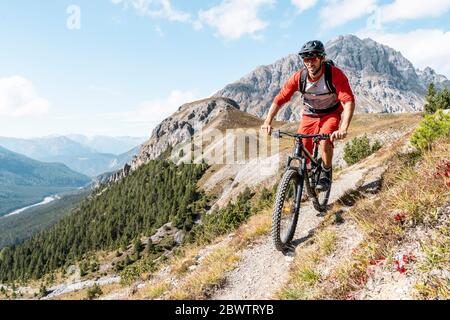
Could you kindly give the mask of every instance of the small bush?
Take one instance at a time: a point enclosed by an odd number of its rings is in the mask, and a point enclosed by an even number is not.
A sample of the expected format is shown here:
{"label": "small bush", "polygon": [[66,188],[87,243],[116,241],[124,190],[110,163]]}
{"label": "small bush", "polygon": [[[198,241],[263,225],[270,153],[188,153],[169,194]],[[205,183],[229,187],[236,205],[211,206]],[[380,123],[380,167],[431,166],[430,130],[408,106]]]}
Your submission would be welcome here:
{"label": "small bush", "polygon": [[37,297],[42,298],[46,296],[50,293],[47,289],[45,285],[41,284],[39,291],[37,295]]}
{"label": "small bush", "polygon": [[102,290],[101,290],[100,286],[97,285],[99,284],[95,284],[92,288],[88,290],[86,299],[89,300],[93,300],[97,298],[103,294]]}
{"label": "small bush", "polygon": [[370,142],[366,134],[363,136],[354,138],[351,142],[347,142],[344,148],[344,160],[350,165],[354,164],[370,155],[376,151],[381,148],[381,144],[378,140],[374,142],[371,147]]}
{"label": "small bush", "polygon": [[235,203],[230,203],[226,206],[220,209],[216,209],[211,213],[203,216],[200,224],[195,225],[192,230],[191,235],[188,239],[191,241],[196,241],[202,243],[208,243],[216,237],[225,234],[234,230],[246,220],[252,214],[252,207],[250,201],[253,198],[254,194],[248,187],[243,192],[239,194]]}
{"label": "small bush", "polygon": [[425,115],[425,117],[418,126],[413,133],[410,140],[412,145],[420,151],[427,150],[431,149],[431,145],[433,141],[440,137],[446,136],[450,134],[450,115],[444,114],[442,110],[438,110],[435,114],[431,115]]}

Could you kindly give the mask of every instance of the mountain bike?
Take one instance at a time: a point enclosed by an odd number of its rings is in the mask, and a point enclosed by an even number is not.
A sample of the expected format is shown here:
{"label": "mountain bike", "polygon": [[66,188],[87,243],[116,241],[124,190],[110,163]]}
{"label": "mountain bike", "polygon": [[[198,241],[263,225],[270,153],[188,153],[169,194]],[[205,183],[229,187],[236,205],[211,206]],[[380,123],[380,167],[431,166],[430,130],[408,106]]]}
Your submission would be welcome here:
{"label": "mountain bike", "polygon": [[[326,211],[328,203],[331,187],[327,191],[321,192],[316,191],[315,188],[319,180],[322,167],[322,159],[318,156],[319,142],[329,138],[331,134],[317,134],[309,135],[285,132],[277,130],[273,134],[274,138],[290,137],[295,139],[295,144],[293,154],[288,157],[284,173],[278,187],[273,213],[272,224],[272,238],[277,249],[281,251],[288,249],[293,238],[298,220],[304,187],[306,185],[307,194],[312,200],[313,205],[316,210],[322,213]],[[313,155],[306,149],[301,138],[312,138],[314,143],[313,146]],[[310,159],[310,165],[307,165],[307,159]]]}

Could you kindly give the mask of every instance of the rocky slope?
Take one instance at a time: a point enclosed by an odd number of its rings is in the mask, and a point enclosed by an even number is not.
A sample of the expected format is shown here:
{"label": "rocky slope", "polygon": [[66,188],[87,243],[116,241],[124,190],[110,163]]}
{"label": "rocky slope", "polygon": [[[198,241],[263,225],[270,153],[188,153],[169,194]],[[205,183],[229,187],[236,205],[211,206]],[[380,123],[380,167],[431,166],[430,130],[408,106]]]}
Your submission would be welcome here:
{"label": "rocky slope", "polygon": [[153,131],[149,140],[142,144],[139,153],[133,157],[131,164],[125,164],[123,168],[115,173],[109,178],[109,182],[113,182],[118,180],[125,176],[150,160],[156,158],[169,148],[188,140],[197,132],[210,122],[214,120],[219,113],[229,110],[239,110],[239,105],[233,100],[226,98],[210,98],[184,104],[171,116],[162,121]]}

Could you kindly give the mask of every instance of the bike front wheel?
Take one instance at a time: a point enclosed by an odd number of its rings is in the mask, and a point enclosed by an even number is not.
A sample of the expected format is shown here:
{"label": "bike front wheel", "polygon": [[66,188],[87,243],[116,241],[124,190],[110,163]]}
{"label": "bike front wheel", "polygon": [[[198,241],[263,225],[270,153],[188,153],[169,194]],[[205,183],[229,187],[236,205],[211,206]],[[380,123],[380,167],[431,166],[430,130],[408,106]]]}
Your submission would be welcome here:
{"label": "bike front wheel", "polygon": [[303,175],[299,174],[297,170],[292,169],[288,169],[284,174],[279,185],[276,197],[272,220],[272,239],[277,250],[284,251],[287,249],[294,235],[298,219],[303,189],[304,180]]}
{"label": "bike front wheel", "polygon": [[[328,203],[330,195],[332,183],[332,179],[331,177],[330,185],[327,191],[322,192],[318,192],[314,190],[315,192],[315,197],[313,197],[313,204],[315,209],[319,212],[323,213],[327,211],[328,207]],[[317,184],[318,180],[322,166],[322,159],[318,158],[318,167],[319,169],[316,174],[315,179],[316,179],[315,184]],[[332,173],[331,171],[331,175],[332,177]]]}

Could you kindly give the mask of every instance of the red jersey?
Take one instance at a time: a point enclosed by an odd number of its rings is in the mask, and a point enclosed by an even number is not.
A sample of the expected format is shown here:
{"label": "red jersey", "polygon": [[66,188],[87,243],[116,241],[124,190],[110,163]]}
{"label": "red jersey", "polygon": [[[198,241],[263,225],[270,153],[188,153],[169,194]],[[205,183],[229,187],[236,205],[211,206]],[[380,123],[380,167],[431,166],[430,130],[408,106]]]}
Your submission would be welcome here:
{"label": "red jersey", "polygon": [[[303,93],[304,111],[305,115],[311,114],[324,113],[328,109],[334,107],[339,102],[343,104],[347,102],[354,102],[355,100],[353,93],[350,87],[348,79],[345,75],[339,68],[332,66],[332,82],[336,90],[336,93],[329,92],[325,84],[324,66],[322,69],[322,74],[317,80],[311,81],[307,76],[307,82],[304,95]],[[279,94],[275,97],[274,102],[280,107],[290,100],[295,92],[299,90],[299,84],[301,72],[307,72],[306,69],[301,69],[292,75],[288,81],[284,85]],[[344,111],[343,110],[342,106],[340,106],[340,112]]]}

